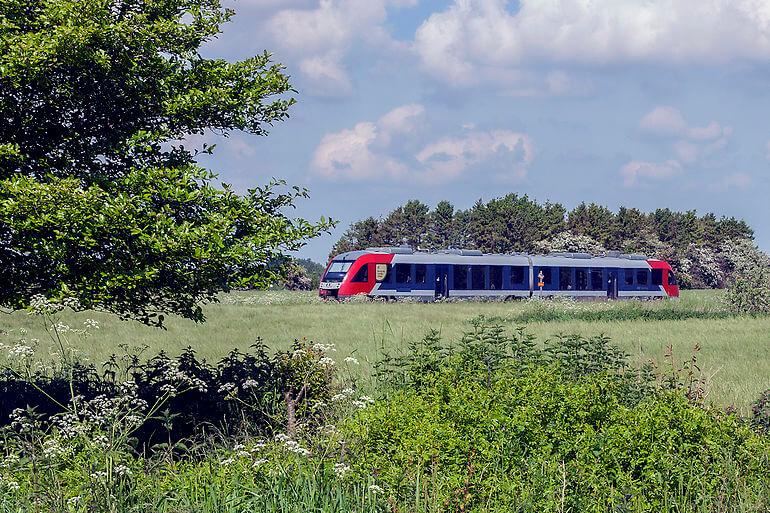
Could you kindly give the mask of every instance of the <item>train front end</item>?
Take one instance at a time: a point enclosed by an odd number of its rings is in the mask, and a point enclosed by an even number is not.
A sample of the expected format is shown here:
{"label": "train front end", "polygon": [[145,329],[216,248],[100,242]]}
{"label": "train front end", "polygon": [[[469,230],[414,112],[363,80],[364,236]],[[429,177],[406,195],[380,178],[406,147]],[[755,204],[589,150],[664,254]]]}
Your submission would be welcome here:
{"label": "train front end", "polygon": [[341,299],[358,295],[372,295],[380,283],[386,278],[393,255],[370,251],[352,251],[335,256],[329,263],[321,279],[319,290],[319,297],[333,299]]}
{"label": "train front end", "polygon": [[660,290],[664,292],[666,297],[671,298],[679,298],[680,292],[678,282],[672,268],[666,261],[654,259],[646,260],[651,269],[653,274],[653,282],[654,286],[658,286]]}

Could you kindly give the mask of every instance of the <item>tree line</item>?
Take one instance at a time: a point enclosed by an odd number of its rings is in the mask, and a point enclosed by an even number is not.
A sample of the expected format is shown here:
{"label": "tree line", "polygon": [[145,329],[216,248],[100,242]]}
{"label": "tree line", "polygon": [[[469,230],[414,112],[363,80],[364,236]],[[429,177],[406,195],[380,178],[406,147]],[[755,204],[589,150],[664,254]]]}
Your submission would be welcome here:
{"label": "tree line", "polygon": [[[393,210],[383,218],[368,217],[353,223],[333,247],[330,257],[343,252],[371,247],[403,244],[425,250],[435,250],[447,248],[470,248],[492,253],[568,251],[586,251],[596,253],[613,250],[629,253],[643,253],[649,256],[665,259],[684,272],[684,285],[699,287],[722,287],[732,265],[725,256],[729,247],[740,241],[752,241],[755,233],[744,220],[707,213],[701,216],[694,210],[679,212],[664,207],[648,213],[635,208],[622,207],[616,212],[595,203],[582,203],[570,211],[558,203],[541,203],[527,196],[513,193],[486,201],[478,200],[469,210],[458,209],[448,201],[441,201],[432,209],[420,200],[411,200]],[[720,273],[706,267],[712,264],[719,268]]]}

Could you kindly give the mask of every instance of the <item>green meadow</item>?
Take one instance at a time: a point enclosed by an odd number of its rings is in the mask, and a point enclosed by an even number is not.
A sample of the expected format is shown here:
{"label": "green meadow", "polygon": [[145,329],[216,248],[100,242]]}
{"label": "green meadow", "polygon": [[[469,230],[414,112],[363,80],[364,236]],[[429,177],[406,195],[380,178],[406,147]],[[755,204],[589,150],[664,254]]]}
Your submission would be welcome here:
{"label": "green meadow", "polygon": [[[335,344],[337,360],[352,354],[361,361],[360,372],[366,375],[384,351],[392,352],[422,338],[430,329],[438,330],[445,341],[457,341],[469,327],[469,320],[482,315],[512,329],[522,325],[541,342],[561,334],[606,335],[638,364],[651,360],[665,370],[667,347],[671,348],[675,365],[680,365],[695,354],[698,367],[708,381],[708,400],[719,406],[734,405],[744,412],[763,390],[770,388],[770,317],[733,316],[723,305],[720,291],[684,291],[680,300],[643,302],[631,301],[617,302],[531,301],[497,302],[466,301],[438,303],[360,301],[340,303],[320,301],[314,292],[250,291],[221,295],[220,302],[205,306],[206,323],[198,324],[177,318],[168,318],[164,331],[97,312],[61,312],[57,320],[73,328],[81,328],[86,319],[97,319],[100,327],[87,336],[69,334],[66,341],[97,366],[112,354],[147,346],[146,355],[155,355],[160,349],[174,356],[190,345],[201,357],[214,361],[234,348],[245,350],[259,338],[274,349],[286,349],[296,338]],[[21,338],[36,339],[38,356],[52,358],[57,346],[45,329],[46,319],[24,312],[15,312],[0,316],[0,325],[7,345]]]}

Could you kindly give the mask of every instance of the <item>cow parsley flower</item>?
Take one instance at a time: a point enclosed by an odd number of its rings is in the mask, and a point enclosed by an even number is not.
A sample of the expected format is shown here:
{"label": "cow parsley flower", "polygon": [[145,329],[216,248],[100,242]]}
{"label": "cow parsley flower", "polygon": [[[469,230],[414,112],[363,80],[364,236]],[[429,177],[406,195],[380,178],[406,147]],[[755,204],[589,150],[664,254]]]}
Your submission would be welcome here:
{"label": "cow parsley flower", "polygon": [[347,465],[343,463],[336,463],[334,466],[334,471],[338,478],[342,478],[350,471],[350,467]]}
{"label": "cow parsley flower", "polygon": [[84,325],[86,329],[99,329],[100,327],[98,321],[89,318],[84,321]]}

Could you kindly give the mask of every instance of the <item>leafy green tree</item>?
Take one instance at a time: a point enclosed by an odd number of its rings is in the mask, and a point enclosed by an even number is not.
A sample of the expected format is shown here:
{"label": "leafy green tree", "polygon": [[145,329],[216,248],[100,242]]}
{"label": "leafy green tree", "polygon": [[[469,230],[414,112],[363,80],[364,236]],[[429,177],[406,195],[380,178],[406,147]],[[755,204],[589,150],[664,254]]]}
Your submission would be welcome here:
{"label": "leafy green tree", "polygon": [[429,207],[423,203],[417,200],[410,200],[402,206],[398,207],[389,213],[387,217],[380,223],[381,235],[384,244],[397,246],[404,244],[417,248],[421,246],[426,239],[429,223],[428,219]]}
{"label": "leafy green tree", "polygon": [[719,221],[717,225],[717,232],[720,241],[750,239],[748,240],[754,240],[754,233],[753,231],[744,220],[739,220],[733,217],[723,217]]}
{"label": "leafy green tree", "polygon": [[0,284],[0,305],[24,308],[36,294],[55,300],[77,300],[82,307],[101,309],[160,325],[165,311],[202,321],[201,304],[233,286],[268,286],[282,275],[285,251],[297,249],[308,239],[331,227],[325,219],[315,224],[285,216],[282,212],[308,193],[298,188],[279,194],[275,182],[240,195],[196,163],[197,156],[211,147],[188,148],[179,140],[209,131],[225,135],[237,130],[264,136],[268,125],[285,119],[294,100],[288,78],[267,53],[238,62],[202,58],[198,49],[217,35],[233,13],[215,0],[3,0],[0,4],[0,158],[0,264],[4,271]]}
{"label": "leafy green tree", "polygon": [[582,235],[590,237],[603,245],[612,249],[618,249],[611,244],[611,228],[613,224],[615,216],[610,210],[605,207],[593,203],[589,204],[582,203],[568,213],[567,220],[567,229],[575,235]]}
{"label": "leafy green tree", "polygon": [[700,221],[694,211],[688,211],[684,213],[674,212],[667,208],[665,209],[658,209],[650,215],[652,229],[660,240],[682,249],[697,241],[711,243],[712,237],[704,234],[711,232],[710,221],[716,218],[711,214],[707,214]]}
{"label": "leafy green tree", "polygon": [[448,201],[444,200],[439,202],[429,216],[429,227],[426,239],[428,246],[432,249],[445,249],[453,245],[456,239],[454,220],[455,211],[453,205]]}
{"label": "leafy green tree", "polygon": [[367,218],[356,222],[348,228],[341,238],[333,247],[329,256],[330,258],[345,252],[363,249],[370,247],[379,246],[383,244],[381,223],[374,217]]}
{"label": "leafy green tree", "polygon": [[647,216],[636,208],[631,208],[621,207],[616,215],[611,228],[610,243],[607,247],[612,248],[618,248],[624,251],[631,252],[640,252],[645,251],[649,241],[653,238],[652,229]]}

